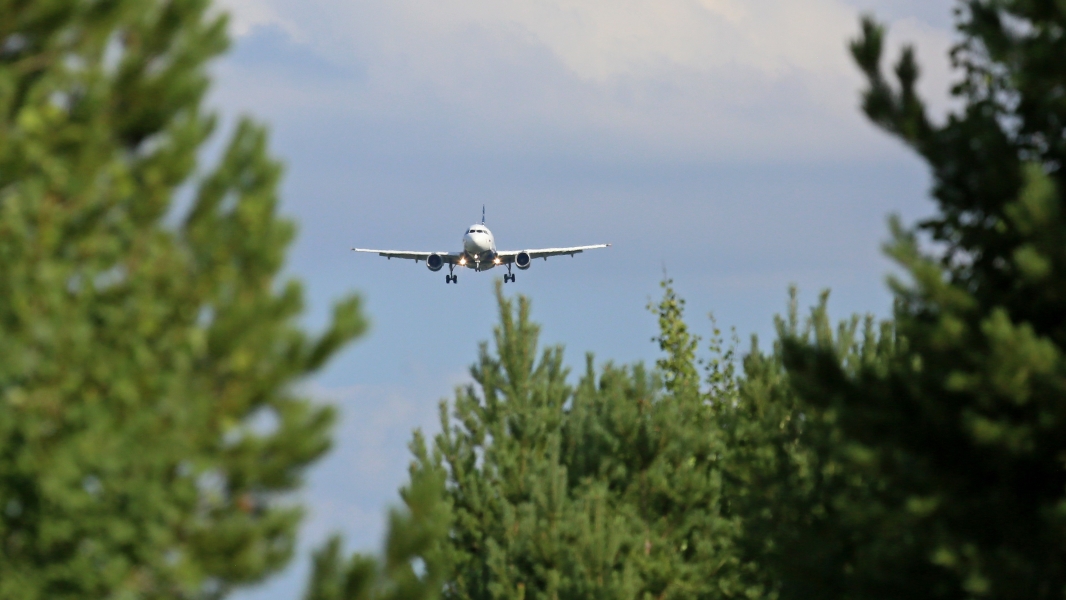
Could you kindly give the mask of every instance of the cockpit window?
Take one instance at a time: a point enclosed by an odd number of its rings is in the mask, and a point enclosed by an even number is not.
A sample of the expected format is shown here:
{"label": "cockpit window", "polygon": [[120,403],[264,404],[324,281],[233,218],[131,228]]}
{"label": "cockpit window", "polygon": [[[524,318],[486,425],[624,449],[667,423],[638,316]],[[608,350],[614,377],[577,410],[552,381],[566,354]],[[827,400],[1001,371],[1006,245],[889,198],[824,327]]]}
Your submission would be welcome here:
{"label": "cockpit window", "polygon": [[475,233],[475,230],[471,229],[468,233]]}

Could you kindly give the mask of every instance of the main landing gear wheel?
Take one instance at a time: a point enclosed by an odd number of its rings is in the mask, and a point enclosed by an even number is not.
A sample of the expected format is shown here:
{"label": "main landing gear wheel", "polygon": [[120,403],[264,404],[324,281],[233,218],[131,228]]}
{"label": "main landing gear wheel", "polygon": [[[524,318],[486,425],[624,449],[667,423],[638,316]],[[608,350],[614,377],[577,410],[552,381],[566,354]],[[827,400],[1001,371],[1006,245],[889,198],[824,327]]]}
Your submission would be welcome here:
{"label": "main landing gear wheel", "polygon": [[446,275],[446,283],[457,283],[457,275]]}
{"label": "main landing gear wheel", "polygon": [[509,279],[510,283],[515,281],[515,275],[513,274],[505,274],[504,276],[504,280],[505,284]]}

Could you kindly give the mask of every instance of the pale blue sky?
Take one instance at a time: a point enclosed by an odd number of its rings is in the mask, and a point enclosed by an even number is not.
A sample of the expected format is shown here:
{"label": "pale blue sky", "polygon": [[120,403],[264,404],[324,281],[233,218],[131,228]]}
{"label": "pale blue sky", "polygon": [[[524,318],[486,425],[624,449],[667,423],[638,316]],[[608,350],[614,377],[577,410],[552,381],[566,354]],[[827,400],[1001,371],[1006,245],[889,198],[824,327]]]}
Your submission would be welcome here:
{"label": "pale blue sky", "polygon": [[657,296],[664,266],[676,281],[697,331],[706,332],[708,311],[742,335],[770,336],[772,317],[784,307],[788,284],[799,284],[806,304],[822,289],[831,288],[834,313],[887,312],[890,300],[883,281],[891,266],[880,253],[890,212],[911,220],[929,212],[927,171],[910,152],[866,123],[857,108],[860,79],[844,51],[861,11],[870,9],[893,25],[892,43],[915,42],[927,76],[923,87],[938,112],[945,111],[951,2],[944,0],[517,0],[493,0],[227,0],[236,36],[232,53],[217,65],[212,102],[228,120],[248,112],[273,127],[272,148],[285,162],[284,211],[299,222],[300,236],[290,256],[289,271],[306,282],[312,327],[321,324],[332,300],[354,289],[365,296],[371,331],[308,385],[318,397],[338,403],[343,412],[335,450],[311,472],[304,498],[312,511],[301,536],[301,556],[286,573],[239,597],[245,600],[296,599],[302,593],[308,550],[334,531],[343,532],[351,548],[377,549],[386,510],[406,476],[407,444],[413,427],[436,428],[436,403],[467,379],[478,341],[490,338],[495,316],[492,286],[499,273],[460,272],[457,287],[420,265],[349,252],[357,246],[437,250],[455,249],[466,226],[479,218],[482,203],[501,249],[612,242],[613,248],[534,264],[505,289],[530,295],[546,343],[565,343],[571,365],[581,365],[585,351],[619,362],[655,359],[654,320],[644,307]]}

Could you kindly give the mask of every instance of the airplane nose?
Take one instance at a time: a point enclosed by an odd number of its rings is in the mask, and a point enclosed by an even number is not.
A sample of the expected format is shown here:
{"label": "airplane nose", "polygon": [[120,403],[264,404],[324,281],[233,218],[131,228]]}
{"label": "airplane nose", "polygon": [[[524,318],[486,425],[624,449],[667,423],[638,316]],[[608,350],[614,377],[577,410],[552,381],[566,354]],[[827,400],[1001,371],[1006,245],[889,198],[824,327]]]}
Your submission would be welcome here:
{"label": "airplane nose", "polygon": [[487,249],[486,239],[482,239],[482,236],[472,235],[467,235],[464,239],[464,244],[466,251],[474,253],[481,253]]}

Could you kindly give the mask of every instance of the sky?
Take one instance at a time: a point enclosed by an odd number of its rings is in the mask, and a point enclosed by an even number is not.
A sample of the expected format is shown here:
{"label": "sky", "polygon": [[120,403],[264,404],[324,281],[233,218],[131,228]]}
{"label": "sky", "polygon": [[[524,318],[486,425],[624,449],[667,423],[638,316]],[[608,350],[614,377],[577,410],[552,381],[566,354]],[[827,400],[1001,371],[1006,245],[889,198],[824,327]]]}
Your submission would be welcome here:
{"label": "sky", "polygon": [[351,550],[377,551],[386,515],[406,477],[411,431],[437,431],[437,404],[467,382],[479,341],[490,340],[497,313],[492,289],[501,272],[460,271],[458,286],[423,265],[349,252],[351,247],[455,251],[467,226],[480,219],[482,204],[500,250],[608,243],[612,248],[536,262],[503,289],[531,297],[543,344],[565,344],[569,364],[580,370],[587,351],[601,362],[655,361],[655,320],[645,306],[658,298],[664,273],[673,279],[697,333],[709,332],[708,312],[743,338],[772,339],[772,318],[786,306],[788,285],[799,285],[801,304],[812,304],[820,290],[831,289],[830,309],[841,318],[856,312],[886,315],[891,302],[884,281],[893,268],[881,252],[890,213],[910,222],[931,213],[928,171],[909,149],[867,123],[858,108],[862,79],[845,51],[863,13],[872,13],[890,25],[890,57],[905,43],[915,44],[923,71],[920,87],[937,119],[951,109],[947,52],[953,40],[949,0],[471,0],[223,0],[219,9],[230,12],[234,48],[216,64],[210,102],[229,129],[243,113],[271,126],[273,152],[286,164],[282,211],[298,223],[300,235],[291,250],[286,274],[304,281],[308,298],[307,327],[322,328],[333,301],[352,292],[362,295],[372,328],[305,385],[309,394],[342,410],[333,451],[310,471],[301,498],[310,510],[300,536],[300,555],[285,572],[236,596],[241,600],[297,599],[308,571],[308,551],[337,531]]}

